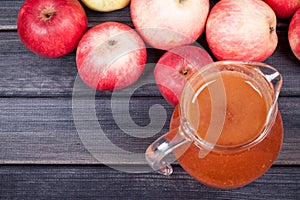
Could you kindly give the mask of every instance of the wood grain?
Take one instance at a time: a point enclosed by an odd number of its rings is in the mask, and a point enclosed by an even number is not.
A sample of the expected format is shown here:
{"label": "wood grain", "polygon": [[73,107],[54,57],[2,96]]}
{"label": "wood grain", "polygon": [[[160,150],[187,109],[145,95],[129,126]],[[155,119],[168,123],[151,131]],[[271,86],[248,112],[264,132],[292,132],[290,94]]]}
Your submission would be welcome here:
{"label": "wood grain", "polygon": [[[99,163],[88,151],[84,146],[79,137],[83,130],[93,132],[100,135],[99,128],[101,128],[107,138],[116,146],[126,151],[142,154],[150,143],[160,135],[168,131],[170,117],[174,108],[170,106],[161,98],[151,98],[135,97],[130,100],[128,116],[124,110],[118,109],[112,112],[112,106],[121,107],[126,106],[127,98],[117,97],[117,105],[108,97],[96,98],[94,106],[91,101],[82,99],[79,106],[73,107],[71,99],[65,98],[14,98],[0,99],[0,163],[13,163],[17,164],[26,163],[62,164],[75,163],[80,164]],[[281,153],[276,163],[281,165],[286,164],[300,164],[300,137],[299,133],[300,121],[300,97],[283,97],[278,101],[284,124],[285,134]],[[115,146],[109,146],[109,144],[102,144],[108,147],[99,148],[99,152],[102,156],[100,162],[106,164],[143,164],[145,160],[124,160],[124,152],[120,153],[116,152]],[[149,111],[151,107],[158,104],[162,106],[160,113],[166,112],[166,115],[160,114],[153,119],[154,126],[148,128],[149,132],[143,131],[150,122]],[[130,117],[137,126],[131,126],[127,123]],[[93,121],[90,113],[94,111],[96,114],[96,121]],[[95,138],[88,138],[88,142],[92,143]],[[74,116],[74,108],[80,115]],[[82,125],[76,126],[74,119],[78,120],[77,123]],[[145,134],[150,134],[149,137],[143,138]],[[116,114],[121,121],[116,121]],[[125,126],[127,131],[120,128]]]}
{"label": "wood grain", "polygon": [[207,187],[198,182],[185,173],[181,168],[175,167],[174,174],[168,177],[154,173],[133,174],[116,171],[102,166],[47,166],[1,166],[0,169],[0,194],[3,199],[33,199],[55,199],[53,198],[74,199],[140,199],[141,197],[149,199],[206,199],[210,200],[237,199],[245,200],[250,199],[297,200],[300,195],[299,189],[300,177],[300,172],[297,167],[281,168],[283,167],[273,167],[263,176],[245,187],[233,190],[221,190]]}

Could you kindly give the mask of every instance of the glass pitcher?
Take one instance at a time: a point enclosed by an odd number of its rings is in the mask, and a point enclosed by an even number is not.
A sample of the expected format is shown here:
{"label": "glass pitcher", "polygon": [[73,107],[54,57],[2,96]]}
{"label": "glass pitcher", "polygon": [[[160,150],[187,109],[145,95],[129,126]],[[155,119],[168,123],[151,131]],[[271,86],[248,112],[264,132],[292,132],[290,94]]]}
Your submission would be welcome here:
{"label": "glass pitcher", "polygon": [[[147,161],[153,170],[168,176],[173,172],[170,163],[176,160],[194,178],[207,185],[219,188],[236,188],[250,183],[268,170],[276,159],[280,150],[283,136],[282,125],[277,125],[273,122],[281,120],[278,110],[277,102],[282,84],[282,76],[276,69],[264,63],[233,61],[218,61],[205,66],[195,73],[187,82],[182,92],[178,107],[178,126],[174,127],[167,133],[159,138],[148,147],[145,154]],[[175,157],[169,161],[169,155],[173,153]]]}

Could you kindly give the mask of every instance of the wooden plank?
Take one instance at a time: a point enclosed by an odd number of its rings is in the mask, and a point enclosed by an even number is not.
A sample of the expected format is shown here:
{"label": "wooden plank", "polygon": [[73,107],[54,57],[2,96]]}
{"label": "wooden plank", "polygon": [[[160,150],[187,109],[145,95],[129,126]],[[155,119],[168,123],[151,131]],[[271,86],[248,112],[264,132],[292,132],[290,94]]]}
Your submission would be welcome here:
{"label": "wooden plank", "polygon": [[244,187],[232,190],[221,190],[208,187],[198,182],[192,178],[179,167],[175,167],[174,173],[169,178],[156,173],[138,173],[134,174],[117,171],[101,166],[40,166],[21,166],[0,166],[0,196],[4,199],[51,199],[55,198],[72,199],[82,198],[103,199],[139,199],[143,197],[154,199],[209,199],[213,200],[226,199],[239,199],[244,200],[249,199],[298,200],[300,195],[299,189],[300,185],[300,170],[296,167],[290,167],[286,168],[280,167],[273,167],[263,176],[252,183]]}
{"label": "wooden plank", "polygon": [[0,3],[1,4],[0,9],[0,30],[16,30],[16,25],[18,13],[19,9],[24,1],[20,0],[16,1],[17,0],[1,0]]}
{"label": "wooden plank", "polygon": [[[80,99],[79,103],[73,104],[73,111],[72,108],[72,101],[68,98],[14,98],[0,99],[0,163],[8,163],[20,164],[24,163],[49,164],[67,164],[72,163],[81,164],[102,163],[110,165],[115,164],[144,164],[145,162],[143,154],[148,145],[160,135],[168,131],[169,125],[169,120],[172,113],[173,107],[169,106],[163,99],[158,97],[149,99],[145,97],[131,98],[129,105],[129,112],[127,112],[126,103],[129,99],[116,97],[113,101],[107,97],[96,98],[95,103],[85,99]],[[279,103],[285,131],[284,140],[281,152],[276,162],[277,165],[292,164],[300,164],[300,137],[299,133],[300,121],[300,97],[280,97]],[[149,113],[150,107],[158,104],[164,107],[156,112],[157,116],[152,112]],[[139,157],[136,159],[127,158],[126,155],[133,156],[135,152]],[[151,120],[148,115],[152,116],[152,124],[150,124]],[[96,152],[97,159],[93,158]]]}
{"label": "wooden plank", "polygon": [[[76,163],[80,164],[93,163],[99,163],[99,161],[95,160],[84,147],[80,139],[74,123],[74,117],[72,114],[72,103],[71,99],[52,99],[43,98],[21,99],[10,98],[8,99],[0,99],[0,139],[0,163]],[[98,98],[95,104],[98,120],[106,136],[115,144],[121,148],[130,151],[143,153],[146,148],[154,138],[142,138],[127,136],[118,126],[114,121],[110,107],[110,99],[106,98]],[[130,107],[132,117],[138,125],[142,126],[149,122],[149,114],[147,109],[154,104],[160,104],[165,105],[170,118],[171,108],[161,98],[149,99],[141,98],[140,100],[132,99]],[[99,153],[104,155],[102,163],[115,164],[124,162],[131,163],[129,160],[123,160],[111,146],[104,146]],[[89,111],[84,108],[88,101],[83,101],[83,106],[76,106],[80,113],[78,118],[82,118],[79,122],[83,123],[83,129],[88,131],[97,132],[99,127],[90,125],[94,123],[89,117]],[[167,123],[155,128],[162,129],[161,133],[167,132]],[[164,120],[162,116],[156,120],[160,122],[167,121],[167,116]],[[127,117],[126,114],[118,113],[117,115],[122,118]],[[138,132],[138,128],[133,127],[133,132]],[[89,140],[93,141],[93,137]]]}
{"label": "wooden plank", "polygon": [[[0,50],[0,96],[5,97],[20,96],[18,97],[33,96],[71,96],[73,91],[74,84],[77,74],[77,70],[75,60],[75,52],[69,55],[59,59],[49,59],[38,56],[30,52],[20,41],[16,32],[0,32],[0,43],[2,47]],[[284,42],[280,42],[277,51],[265,62],[277,68],[283,74],[284,84],[282,89],[281,96],[300,96],[300,62],[292,54],[285,37],[284,33],[279,37]],[[135,95],[140,96],[161,96],[155,84],[155,80],[153,76],[153,71],[156,63],[163,52],[155,49],[148,49],[148,59],[146,68],[138,84],[147,81],[153,83],[136,91]],[[85,96],[89,89],[88,87],[81,87],[80,93]],[[98,92],[97,96],[109,96],[111,92]],[[198,41],[209,51],[203,37]],[[125,91],[119,91],[120,94]]]}

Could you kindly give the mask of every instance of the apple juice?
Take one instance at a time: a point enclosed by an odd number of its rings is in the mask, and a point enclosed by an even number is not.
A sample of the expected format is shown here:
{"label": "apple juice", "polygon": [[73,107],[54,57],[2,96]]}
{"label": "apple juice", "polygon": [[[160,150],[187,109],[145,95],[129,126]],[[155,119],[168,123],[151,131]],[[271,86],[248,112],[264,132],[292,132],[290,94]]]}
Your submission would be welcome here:
{"label": "apple juice", "polygon": [[[267,119],[269,107],[271,106],[271,97],[256,80],[239,72],[224,71],[220,72],[218,79],[222,80],[222,87],[217,86],[219,90],[223,90],[225,95],[216,102],[225,101],[225,109],[220,109],[216,108],[212,115],[213,106],[221,104],[213,104],[213,97],[212,92],[216,92],[214,85],[217,81],[214,82],[214,77],[210,77],[208,81],[212,84],[203,88],[203,81],[199,80],[199,85],[196,87],[194,100],[190,104],[188,108],[188,119],[197,129],[197,133],[198,137],[205,141],[213,143],[206,138],[217,138],[213,144],[223,147],[235,147],[245,145],[259,137],[263,130]],[[282,126],[280,123],[280,115],[278,114],[275,123],[268,134],[264,137],[262,141],[241,150],[219,151],[212,149],[205,156],[201,157],[202,148],[193,143],[184,153],[175,150],[174,154],[183,168],[196,179],[205,184],[220,188],[235,188],[247,184],[263,174],[272,164],[278,155],[281,145],[283,135]],[[219,134],[212,137],[208,136],[209,126],[213,126],[212,121],[219,115],[224,118],[221,130]],[[176,118],[177,111],[175,111],[172,119]],[[174,128],[174,123],[170,128]]]}

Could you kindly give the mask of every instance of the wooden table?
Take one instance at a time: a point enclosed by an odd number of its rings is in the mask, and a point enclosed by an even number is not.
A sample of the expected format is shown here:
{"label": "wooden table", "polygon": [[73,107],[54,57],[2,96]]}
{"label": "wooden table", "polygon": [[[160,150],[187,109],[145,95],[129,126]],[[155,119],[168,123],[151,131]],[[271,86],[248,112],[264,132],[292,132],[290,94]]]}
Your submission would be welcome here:
{"label": "wooden table", "polygon": [[[285,133],[281,152],[277,160],[268,172],[251,184],[235,190],[220,190],[205,186],[190,177],[178,164],[174,164],[174,174],[168,177],[149,171],[141,157],[149,144],[156,138],[168,130],[170,117],[174,108],[166,103],[153,81],[153,70],[154,64],[164,52],[152,49],[148,50],[148,64],[141,80],[148,80],[139,82],[131,92],[123,91],[114,93],[104,92],[95,92],[86,87],[78,77],[75,61],[75,52],[59,59],[48,59],[33,54],[20,42],[16,29],[17,14],[23,0],[0,0],[0,7],[0,116],[0,198],[42,198],[59,197],[63,199],[77,197],[81,198],[88,197],[110,199],[126,198],[131,199],[147,198],[200,199],[300,199],[300,63],[291,52],[287,38],[288,20],[279,20],[277,32],[279,37],[279,43],[275,53],[265,62],[277,68],[283,75],[284,83],[279,100],[279,107],[282,115]],[[117,12],[105,13],[94,12],[86,9],[90,27],[105,21],[118,21],[132,26],[128,7]],[[153,109],[159,109],[160,116],[153,118],[152,124],[149,116],[153,116]],[[203,35],[197,41],[209,51]],[[96,155],[92,147],[84,144],[92,144],[101,151]],[[98,133],[105,142],[97,141]],[[152,132],[144,132],[150,125]],[[126,124],[129,118],[133,123]],[[136,159],[132,159],[132,155],[136,155]],[[125,109],[128,104],[130,109]],[[217,1],[211,1],[212,5]],[[116,115],[119,121],[115,121]]]}

